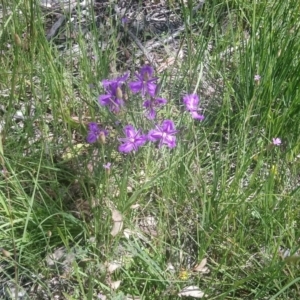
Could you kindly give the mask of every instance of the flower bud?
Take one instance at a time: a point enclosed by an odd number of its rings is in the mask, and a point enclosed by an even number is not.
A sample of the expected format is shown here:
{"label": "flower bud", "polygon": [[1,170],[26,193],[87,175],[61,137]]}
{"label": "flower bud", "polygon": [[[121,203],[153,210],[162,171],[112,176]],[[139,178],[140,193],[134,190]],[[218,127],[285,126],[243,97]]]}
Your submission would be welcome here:
{"label": "flower bud", "polygon": [[4,257],[8,258],[11,257],[10,251],[9,253],[7,250],[6,250],[2,248],[1,247],[1,251]]}
{"label": "flower bud", "polygon": [[116,92],[116,97],[119,99],[123,99],[123,95],[122,91],[120,87],[117,87]]}
{"label": "flower bud", "polygon": [[148,72],[145,72],[143,78],[144,76],[144,81],[148,81],[150,79],[149,74]]}
{"label": "flower bud", "polygon": [[106,142],[106,137],[104,132],[102,130],[99,134],[99,137],[98,138],[101,144],[105,144]]}
{"label": "flower bud", "polygon": [[124,48],[124,54],[126,58],[126,60],[129,60],[131,56],[130,53],[127,48]]}
{"label": "flower bud", "polygon": [[110,175],[111,167],[111,163],[109,162],[105,164],[103,164],[103,166],[107,175]]}
{"label": "flower bud", "polygon": [[18,34],[14,33],[14,40],[16,44],[16,45],[21,46],[22,46],[22,43],[20,38]]}

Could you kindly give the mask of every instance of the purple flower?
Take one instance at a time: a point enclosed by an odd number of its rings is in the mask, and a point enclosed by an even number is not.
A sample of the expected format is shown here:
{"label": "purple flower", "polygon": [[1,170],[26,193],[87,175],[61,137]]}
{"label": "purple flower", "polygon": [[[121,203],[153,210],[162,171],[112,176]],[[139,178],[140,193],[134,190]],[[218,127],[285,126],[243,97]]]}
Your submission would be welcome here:
{"label": "purple flower", "polygon": [[163,98],[153,98],[152,96],[150,100],[148,100],[144,101],[143,105],[146,109],[146,117],[150,120],[151,120],[155,119],[156,115],[156,112],[155,107],[160,107],[167,103],[167,100]]}
{"label": "purple flower", "polygon": [[261,77],[261,76],[257,74],[258,75],[254,75],[254,81],[260,81]]}
{"label": "purple flower", "polygon": [[115,98],[117,97],[112,94],[109,94],[105,95],[100,95],[99,97],[99,101],[100,105],[104,106],[108,106],[111,112],[116,113],[118,113],[123,105],[124,105],[124,103],[123,99]]}
{"label": "purple flower", "polygon": [[186,107],[186,110],[190,112],[192,117],[193,118],[199,120],[204,120],[204,116],[197,113],[200,109],[198,107],[199,102],[199,98],[198,95],[194,94],[190,94],[183,97],[183,101]]}
{"label": "purple flower", "polygon": [[107,94],[104,94],[100,95],[98,100],[100,105],[104,106],[108,106],[111,112],[117,113],[119,112],[121,107],[124,105],[123,96],[122,86],[126,81],[128,79],[129,73],[127,73],[122,76],[115,79],[110,80],[106,79],[102,81],[103,86]]}
{"label": "purple flower", "polygon": [[276,146],[277,146],[281,145],[281,139],[279,138],[273,138],[272,140],[272,144]]}
{"label": "purple flower", "polygon": [[104,169],[109,170],[110,170],[111,164],[110,162],[105,163],[107,164],[103,164]]}
{"label": "purple flower", "polygon": [[136,73],[136,75],[137,81],[134,81],[129,83],[129,87],[133,93],[136,93],[140,92],[144,96],[147,94],[151,96],[155,96],[156,90],[156,84],[157,78],[153,77],[152,76],[154,71],[152,67],[148,65],[146,65],[141,68],[139,73]]}
{"label": "purple flower", "polygon": [[121,22],[124,26],[124,24],[128,24],[129,23],[129,19],[127,17],[123,17],[121,18]]}
{"label": "purple flower", "polygon": [[149,140],[154,142],[156,141],[160,141],[159,146],[160,147],[165,144],[166,145],[170,148],[174,148],[176,145],[176,136],[174,136],[177,132],[174,125],[173,121],[169,120],[164,120],[160,126],[156,126],[156,129],[150,130],[148,134],[148,138]]}
{"label": "purple flower", "polygon": [[108,135],[108,131],[106,130],[100,129],[97,124],[98,123],[92,122],[88,124],[88,132],[87,139],[86,139],[88,143],[94,143],[98,140],[99,136],[104,136],[104,137]]}
{"label": "purple flower", "polygon": [[122,143],[118,148],[120,152],[128,153],[132,151],[137,151],[139,147],[145,144],[147,140],[147,136],[140,134],[140,130],[136,130],[132,125],[128,125],[124,127],[124,133],[126,137],[124,138],[119,138],[119,139]]}
{"label": "purple flower", "polygon": [[109,88],[112,85],[116,85],[120,87],[126,82],[129,76],[129,73],[126,73],[122,76],[118,77],[114,79],[106,79],[102,80],[102,83],[105,89]]}

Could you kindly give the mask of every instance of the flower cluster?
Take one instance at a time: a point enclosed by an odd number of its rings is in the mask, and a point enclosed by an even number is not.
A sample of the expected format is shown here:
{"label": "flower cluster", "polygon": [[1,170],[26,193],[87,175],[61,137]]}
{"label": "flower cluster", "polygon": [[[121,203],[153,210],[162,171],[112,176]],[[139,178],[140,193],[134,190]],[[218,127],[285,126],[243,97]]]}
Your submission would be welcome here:
{"label": "flower cluster", "polygon": [[159,92],[159,85],[157,85],[157,78],[153,76],[154,71],[152,67],[146,65],[141,68],[139,73],[135,73],[136,81],[130,82],[129,87],[132,93],[136,93],[140,92],[144,99],[143,106],[145,109],[145,116],[150,120],[154,120],[156,117],[156,109],[166,104],[167,100],[166,99],[157,97]]}
{"label": "flower cluster", "polygon": [[176,138],[175,134],[177,133],[173,121],[169,120],[166,120],[161,123],[161,125],[157,125],[155,129],[150,130],[147,135],[141,134],[140,130],[136,130],[132,125],[125,126],[124,130],[125,138],[118,139],[123,143],[119,147],[119,151],[125,153],[131,152],[132,150],[137,151],[139,147],[143,145],[148,141],[159,142],[159,147],[165,145],[173,149],[176,145]]}
{"label": "flower cluster", "polygon": [[[159,147],[166,146],[173,149],[176,145],[176,135],[177,131],[173,120],[164,120],[159,124],[155,125],[147,134],[143,134],[141,129],[137,129],[130,125],[126,125],[123,130],[125,137],[119,138],[120,143],[118,150],[124,153],[136,151],[147,142],[157,142]],[[140,93],[143,100],[143,106],[145,110],[145,117],[150,120],[156,120],[157,110],[167,103],[167,99],[159,97],[160,87],[157,82],[158,78],[154,76],[154,71],[151,66],[145,65],[135,75],[135,79],[128,83],[129,90],[134,94]],[[125,84],[129,77],[129,72],[122,76],[111,80],[104,79],[102,82],[105,94],[100,95],[98,101],[101,106],[106,106],[113,114],[118,114],[124,105],[124,101],[126,93]],[[192,118],[200,121],[204,119],[203,115],[198,112],[202,109],[198,108],[199,102],[199,97],[195,94],[191,94],[183,97],[183,102],[187,110],[191,115]],[[100,135],[106,136],[107,132],[99,129],[96,123],[89,123],[89,130],[87,138],[87,142],[92,143],[98,140]]]}

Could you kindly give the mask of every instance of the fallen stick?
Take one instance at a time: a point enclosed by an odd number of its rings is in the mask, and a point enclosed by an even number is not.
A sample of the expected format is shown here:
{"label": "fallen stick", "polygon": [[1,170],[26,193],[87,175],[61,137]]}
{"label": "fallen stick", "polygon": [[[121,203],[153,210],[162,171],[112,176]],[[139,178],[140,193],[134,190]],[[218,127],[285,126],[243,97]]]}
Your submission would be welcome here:
{"label": "fallen stick", "polygon": [[66,16],[65,15],[61,15],[58,19],[52,26],[49,32],[46,37],[46,38],[49,42],[58,32],[58,31],[60,28],[64,23],[66,19]]}

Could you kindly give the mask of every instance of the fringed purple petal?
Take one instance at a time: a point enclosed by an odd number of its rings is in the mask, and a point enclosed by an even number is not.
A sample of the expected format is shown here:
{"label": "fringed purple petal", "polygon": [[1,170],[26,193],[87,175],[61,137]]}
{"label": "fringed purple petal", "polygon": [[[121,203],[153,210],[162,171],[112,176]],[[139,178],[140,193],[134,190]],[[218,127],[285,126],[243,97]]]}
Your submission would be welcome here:
{"label": "fringed purple petal", "polygon": [[141,91],[143,87],[143,83],[140,81],[136,81],[132,82],[129,82],[129,86],[130,90],[134,93],[137,93]]}

